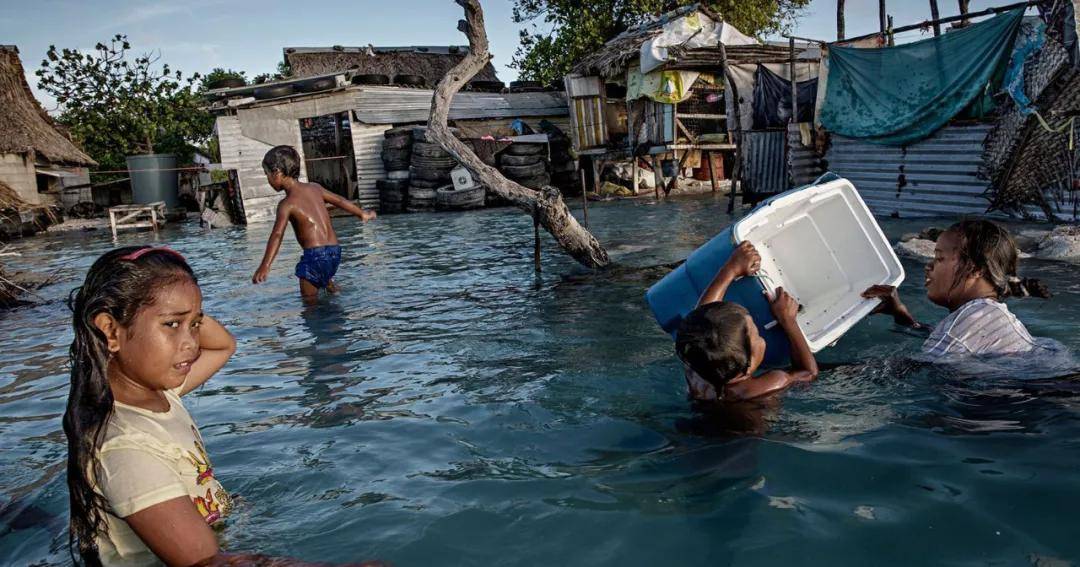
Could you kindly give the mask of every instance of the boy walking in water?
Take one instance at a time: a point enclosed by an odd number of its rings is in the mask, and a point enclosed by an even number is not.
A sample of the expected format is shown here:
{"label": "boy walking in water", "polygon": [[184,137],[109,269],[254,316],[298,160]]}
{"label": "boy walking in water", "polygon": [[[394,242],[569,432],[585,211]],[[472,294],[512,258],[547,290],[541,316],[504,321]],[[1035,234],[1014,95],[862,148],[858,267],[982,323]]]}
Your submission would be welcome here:
{"label": "boy walking in water", "polygon": [[265,155],[262,164],[269,183],[274,190],[286,192],[286,197],[278,204],[275,224],[269,238],[263,260],[251,280],[256,284],[265,281],[284,237],[286,221],[291,223],[298,242],[303,247],[303,255],[296,267],[295,274],[299,279],[301,296],[305,299],[315,299],[319,290],[325,288],[332,292],[336,290],[333,281],[342,254],[325,204],[328,203],[352,214],[364,221],[373,220],[377,215],[372,211],[364,210],[348,200],[323,188],[320,184],[299,182],[300,158],[294,147],[281,145],[273,148]]}

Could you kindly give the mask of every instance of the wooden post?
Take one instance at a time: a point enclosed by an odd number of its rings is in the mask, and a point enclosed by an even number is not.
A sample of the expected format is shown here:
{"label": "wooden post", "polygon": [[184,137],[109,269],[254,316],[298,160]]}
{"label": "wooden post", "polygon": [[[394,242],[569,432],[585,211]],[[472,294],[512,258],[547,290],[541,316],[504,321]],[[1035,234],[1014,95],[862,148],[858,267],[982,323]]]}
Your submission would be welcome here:
{"label": "wooden post", "polygon": [[111,230],[114,241],[117,237],[117,232],[116,215],[114,211],[110,207],[109,213]]}
{"label": "wooden post", "polygon": [[157,212],[156,207],[150,207],[151,219],[151,225],[153,230],[156,235],[158,231]]}
{"label": "wooden post", "polygon": [[796,68],[795,39],[789,37],[789,72],[791,87],[791,124],[798,124],[797,83]]}
{"label": "wooden post", "polygon": [[839,41],[844,39],[845,29],[845,19],[844,15],[845,7],[845,0],[837,0],[837,40]]}
{"label": "wooden post", "polygon": [[732,166],[732,178],[727,211],[730,215],[734,210],[736,191],[740,185],[742,159],[741,161],[742,149],[740,107],[739,93],[729,68],[725,46],[721,41],[718,46],[720,53],[720,64],[726,83],[725,97],[730,96],[733,103],[735,130],[729,129],[730,142],[735,145],[734,158],[735,162]]}
{"label": "wooden post", "polygon": [[540,223],[538,210],[534,208],[533,216],[534,224],[534,268],[536,273],[541,273],[541,260],[540,227]]}
{"label": "wooden post", "polygon": [[585,181],[585,174],[583,168],[580,173],[582,188],[583,221],[584,226],[587,231],[588,228],[588,216],[587,193]]}
{"label": "wooden post", "polygon": [[890,14],[887,18],[887,30],[888,46],[891,47],[895,46],[893,27],[893,18]]}
{"label": "wooden post", "polygon": [[665,182],[662,173],[658,154],[651,154],[651,162],[654,172],[655,192],[655,196],[659,201],[660,197],[660,191]]}
{"label": "wooden post", "polygon": [[968,26],[970,22],[968,18],[966,17],[969,12],[969,0],[958,0],[958,5],[960,14],[962,17],[959,24],[954,27],[964,27]]}
{"label": "wooden post", "polygon": [[599,191],[601,187],[600,172],[597,163],[598,159],[595,155],[590,158],[592,179],[594,189],[594,193],[599,195]]}
{"label": "wooden post", "polygon": [[707,159],[707,163],[709,168],[711,185],[712,193],[716,193],[718,190],[718,182],[716,176],[715,168],[715,164],[713,160],[713,154],[710,150],[704,153],[704,157]]}
{"label": "wooden post", "polygon": [[880,31],[883,35],[886,31],[887,27],[886,4],[886,0],[879,0],[879,25]]}
{"label": "wooden post", "polygon": [[930,7],[933,24],[934,36],[936,37],[940,36],[941,31],[941,27],[938,21],[940,16],[938,7],[937,0],[929,0]]}
{"label": "wooden post", "polygon": [[632,191],[635,196],[638,194],[639,190],[638,172],[639,168],[637,156],[632,156],[632,168],[631,172],[632,178]]}

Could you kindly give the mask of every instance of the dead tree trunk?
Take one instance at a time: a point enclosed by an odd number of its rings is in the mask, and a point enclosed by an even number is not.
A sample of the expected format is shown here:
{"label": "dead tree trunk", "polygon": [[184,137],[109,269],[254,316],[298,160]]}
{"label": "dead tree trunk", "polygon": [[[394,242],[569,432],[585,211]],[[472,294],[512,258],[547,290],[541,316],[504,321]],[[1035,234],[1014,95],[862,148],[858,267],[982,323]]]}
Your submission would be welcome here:
{"label": "dead tree trunk", "polygon": [[845,0],[837,0],[837,41],[845,39]]}
{"label": "dead tree trunk", "polygon": [[532,190],[506,178],[496,169],[482,162],[469,147],[450,133],[447,122],[453,96],[491,60],[482,9],[478,0],[455,0],[464,8],[466,20],[459,21],[458,29],[467,35],[470,47],[469,53],[441,79],[434,93],[428,124],[427,137],[439,144],[474,175],[482,185],[534,217],[555,239],[563,250],[579,262],[590,267],[602,267],[611,263],[607,253],[594,236],[581,226],[570,212],[557,188],[547,185],[539,191]]}

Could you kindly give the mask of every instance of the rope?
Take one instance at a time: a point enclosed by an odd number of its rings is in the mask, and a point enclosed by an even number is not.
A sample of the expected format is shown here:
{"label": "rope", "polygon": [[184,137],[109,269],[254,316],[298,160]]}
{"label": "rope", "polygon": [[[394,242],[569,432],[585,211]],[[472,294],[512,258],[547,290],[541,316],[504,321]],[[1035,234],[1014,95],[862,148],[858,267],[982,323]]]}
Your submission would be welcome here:
{"label": "rope", "polygon": [[1075,129],[1073,126],[1076,120],[1076,116],[1071,117],[1066,121],[1057,127],[1051,127],[1036,109],[1033,111],[1039,123],[1044,130],[1050,133],[1061,133],[1067,127],[1070,129],[1068,135],[1069,139],[1068,147],[1071,152],[1075,147]]}
{"label": "rope", "polygon": [[187,167],[183,168],[173,168],[151,169],[133,169],[115,170],[93,171],[89,172],[90,175],[99,174],[110,174],[123,173],[144,172],[169,171],[208,171],[204,168],[200,167]]}

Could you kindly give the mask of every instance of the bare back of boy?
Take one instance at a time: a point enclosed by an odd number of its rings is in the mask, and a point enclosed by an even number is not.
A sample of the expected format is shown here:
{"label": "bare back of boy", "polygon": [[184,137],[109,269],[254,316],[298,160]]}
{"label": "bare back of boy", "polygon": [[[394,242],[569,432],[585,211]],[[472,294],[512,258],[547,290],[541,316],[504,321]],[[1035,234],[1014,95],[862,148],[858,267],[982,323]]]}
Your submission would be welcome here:
{"label": "bare back of boy", "polygon": [[300,182],[290,194],[278,204],[277,223],[281,223],[284,217],[292,226],[298,243],[305,249],[339,244],[332,226],[329,212],[325,205],[328,201],[323,193],[330,193],[318,184]]}

